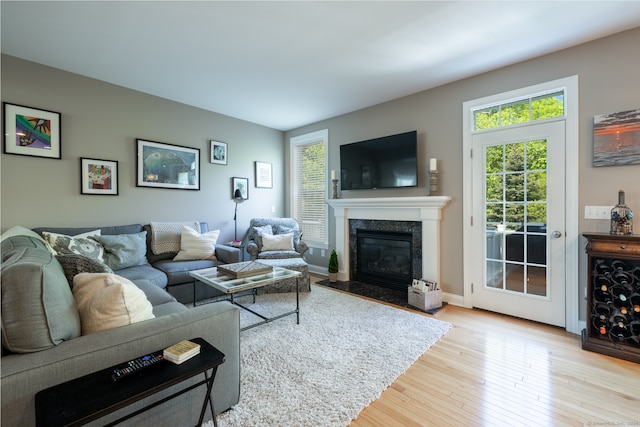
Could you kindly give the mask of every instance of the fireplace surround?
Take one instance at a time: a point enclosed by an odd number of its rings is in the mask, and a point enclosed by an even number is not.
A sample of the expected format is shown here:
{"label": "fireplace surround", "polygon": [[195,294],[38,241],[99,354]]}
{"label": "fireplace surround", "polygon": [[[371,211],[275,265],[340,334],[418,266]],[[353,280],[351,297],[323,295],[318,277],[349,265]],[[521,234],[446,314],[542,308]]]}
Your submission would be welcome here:
{"label": "fireplace surround", "polygon": [[420,277],[440,283],[440,223],[442,216],[442,210],[452,198],[445,196],[418,196],[415,197],[359,198],[343,199],[330,199],[326,201],[332,207],[335,220],[335,247],[338,254],[340,268],[338,274],[338,280],[345,281],[352,280],[350,241],[350,219],[390,221],[418,221],[421,225],[421,245],[419,249],[422,273]]}

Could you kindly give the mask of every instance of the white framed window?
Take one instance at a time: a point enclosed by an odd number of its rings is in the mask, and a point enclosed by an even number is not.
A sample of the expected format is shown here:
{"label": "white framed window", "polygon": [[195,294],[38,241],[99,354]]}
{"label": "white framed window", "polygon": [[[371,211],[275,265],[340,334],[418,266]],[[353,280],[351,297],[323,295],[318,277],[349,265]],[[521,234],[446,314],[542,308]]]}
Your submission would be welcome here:
{"label": "white framed window", "polygon": [[304,237],[304,241],[312,246],[327,247],[328,243],[328,208],[326,201],[328,194],[327,175],[328,153],[328,129],[318,131],[296,137],[290,138],[291,156],[291,214],[299,223]]}

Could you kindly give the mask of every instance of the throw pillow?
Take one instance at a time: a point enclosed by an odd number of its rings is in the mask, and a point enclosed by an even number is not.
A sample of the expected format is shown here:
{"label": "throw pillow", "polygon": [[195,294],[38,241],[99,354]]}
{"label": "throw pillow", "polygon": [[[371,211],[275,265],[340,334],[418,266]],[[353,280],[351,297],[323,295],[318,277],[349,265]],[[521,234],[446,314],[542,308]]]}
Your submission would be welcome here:
{"label": "throw pillow", "polygon": [[154,318],[153,308],[143,291],[126,278],[114,274],[100,273],[80,273],[73,278],[73,293],[80,316],[82,335],[89,334]]}
{"label": "throw pillow", "polygon": [[262,237],[264,234],[271,235],[273,234],[273,230],[271,225],[265,225],[263,226],[258,226],[260,227],[255,226],[253,227],[254,239],[256,243],[258,246],[259,251],[263,251],[262,247],[263,243],[262,242]]}
{"label": "throw pillow", "polygon": [[287,227],[282,225],[278,225],[276,228],[276,233],[274,233],[278,235],[280,234],[284,234],[293,233],[293,238],[294,246],[298,247],[302,235],[302,231],[298,228]]}
{"label": "throw pillow", "polygon": [[187,260],[216,259],[215,254],[215,246],[221,230],[214,230],[201,234],[189,227],[183,225],[182,230],[180,250],[177,255],[173,258],[174,261]]}
{"label": "throw pillow", "polygon": [[73,285],[73,277],[78,274],[83,272],[92,273],[113,273],[113,270],[105,264],[91,258],[86,257],[82,255],[73,254],[71,255],[59,255],[55,257],[60,263],[64,271],[65,276],[71,288]]}
{"label": "throw pillow", "polygon": [[263,251],[288,250],[294,250],[293,245],[293,233],[287,233],[289,234],[273,235],[263,235]]}
{"label": "throw pillow", "polygon": [[57,255],[77,254],[86,256],[102,262],[104,261],[104,248],[97,241],[90,238],[102,234],[100,229],[72,236],[49,232],[42,232],[43,236],[53,249]]}
{"label": "throw pillow", "polygon": [[138,233],[117,235],[93,236],[92,238],[99,242],[104,247],[105,255],[105,263],[114,270],[118,270],[129,267],[147,264],[146,253],[146,230]]}
{"label": "throw pillow", "polygon": [[199,232],[200,232],[200,223],[197,221],[187,221],[185,222],[150,222],[151,238],[150,246],[153,254],[158,255],[165,253],[177,253],[180,249],[182,225],[185,225]]}

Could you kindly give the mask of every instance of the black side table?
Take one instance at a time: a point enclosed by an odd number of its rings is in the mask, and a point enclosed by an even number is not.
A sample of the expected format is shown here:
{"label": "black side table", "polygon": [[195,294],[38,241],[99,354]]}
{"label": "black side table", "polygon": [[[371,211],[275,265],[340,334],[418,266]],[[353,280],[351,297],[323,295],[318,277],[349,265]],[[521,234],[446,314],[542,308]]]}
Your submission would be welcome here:
{"label": "black side table", "polygon": [[111,382],[112,367],[48,388],[37,393],[35,399],[37,426],[79,426],[95,420],[200,374],[204,374],[204,379],[177,392],[108,424],[110,426],[124,421],[204,384],[207,388],[197,427],[202,424],[207,405],[210,404],[214,425],[217,426],[211,393],[218,366],[224,362],[225,355],[202,338],[190,339],[201,346],[200,354],[178,365],[164,361],[155,366],[144,369],[131,376],[115,382]]}

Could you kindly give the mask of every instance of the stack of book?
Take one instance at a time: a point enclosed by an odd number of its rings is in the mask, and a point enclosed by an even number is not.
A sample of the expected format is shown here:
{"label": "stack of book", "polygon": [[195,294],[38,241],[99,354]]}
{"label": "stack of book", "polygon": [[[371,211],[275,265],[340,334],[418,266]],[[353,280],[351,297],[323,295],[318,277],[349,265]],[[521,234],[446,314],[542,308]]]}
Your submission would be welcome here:
{"label": "stack of book", "polygon": [[184,340],[167,348],[163,350],[163,355],[164,359],[176,364],[180,364],[193,357],[200,353],[200,345],[196,343],[186,340]]}

